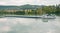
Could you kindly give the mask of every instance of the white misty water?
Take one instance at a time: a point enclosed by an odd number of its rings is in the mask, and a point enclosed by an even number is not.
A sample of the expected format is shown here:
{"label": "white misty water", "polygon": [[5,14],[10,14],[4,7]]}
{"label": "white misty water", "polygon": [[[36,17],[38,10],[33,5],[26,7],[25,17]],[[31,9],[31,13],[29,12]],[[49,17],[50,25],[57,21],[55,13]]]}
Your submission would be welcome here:
{"label": "white misty water", "polygon": [[44,20],[40,18],[22,18],[10,17],[0,18],[0,33],[60,33],[60,17],[57,16],[56,19],[44,19]]}

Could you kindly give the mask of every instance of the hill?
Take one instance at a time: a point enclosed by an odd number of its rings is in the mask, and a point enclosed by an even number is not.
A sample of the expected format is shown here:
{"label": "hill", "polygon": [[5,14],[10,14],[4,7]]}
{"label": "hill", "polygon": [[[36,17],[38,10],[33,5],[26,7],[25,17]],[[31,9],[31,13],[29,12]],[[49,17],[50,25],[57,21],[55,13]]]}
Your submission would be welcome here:
{"label": "hill", "polygon": [[6,9],[4,10],[8,9],[12,10],[10,9],[16,9],[14,10],[18,9],[16,10],[25,9],[35,9],[39,7],[41,8],[41,6],[37,5],[33,5],[25,4],[27,5],[15,6],[0,6],[0,10],[2,10]]}

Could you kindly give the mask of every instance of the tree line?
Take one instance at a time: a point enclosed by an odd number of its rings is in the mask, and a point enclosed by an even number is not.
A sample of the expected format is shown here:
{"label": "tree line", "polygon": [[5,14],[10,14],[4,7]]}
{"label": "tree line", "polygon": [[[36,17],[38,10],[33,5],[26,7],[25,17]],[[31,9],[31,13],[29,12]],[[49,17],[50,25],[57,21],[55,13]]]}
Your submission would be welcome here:
{"label": "tree line", "polygon": [[42,7],[43,13],[45,12],[45,14],[53,14],[60,15],[60,4],[58,5],[46,6]]}
{"label": "tree line", "polygon": [[58,5],[52,5],[46,6],[42,6],[42,8],[37,8],[36,10],[32,10],[25,12],[26,11],[22,11],[10,12],[6,12],[5,10],[1,10],[0,13],[0,15],[9,14],[13,15],[11,14],[16,15],[27,15],[25,14],[30,15],[40,15],[47,14],[51,14],[60,15],[60,4]]}

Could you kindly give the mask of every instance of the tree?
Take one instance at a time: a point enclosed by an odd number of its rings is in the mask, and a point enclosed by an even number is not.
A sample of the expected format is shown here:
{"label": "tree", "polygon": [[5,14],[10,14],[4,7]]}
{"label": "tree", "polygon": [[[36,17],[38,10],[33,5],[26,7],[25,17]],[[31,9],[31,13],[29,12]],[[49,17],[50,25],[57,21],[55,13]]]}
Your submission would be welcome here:
{"label": "tree", "polygon": [[43,10],[46,14],[50,14],[54,13],[56,9],[55,6],[45,6],[42,8]]}
{"label": "tree", "polygon": [[60,4],[56,6],[56,14],[60,14]]}

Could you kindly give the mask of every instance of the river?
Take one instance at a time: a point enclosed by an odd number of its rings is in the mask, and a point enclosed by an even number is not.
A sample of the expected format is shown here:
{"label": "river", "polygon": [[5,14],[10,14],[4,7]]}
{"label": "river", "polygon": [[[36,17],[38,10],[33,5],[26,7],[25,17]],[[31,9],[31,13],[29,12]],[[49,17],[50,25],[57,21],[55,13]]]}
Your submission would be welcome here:
{"label": "river", "polygon": [[0,18],[0,33],[60,33],[60,17],[58,16],[56,16],[56,19],[47,19],[35,18],[20,18],[12,17],[8,17]]}

